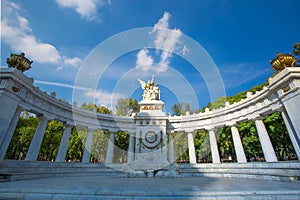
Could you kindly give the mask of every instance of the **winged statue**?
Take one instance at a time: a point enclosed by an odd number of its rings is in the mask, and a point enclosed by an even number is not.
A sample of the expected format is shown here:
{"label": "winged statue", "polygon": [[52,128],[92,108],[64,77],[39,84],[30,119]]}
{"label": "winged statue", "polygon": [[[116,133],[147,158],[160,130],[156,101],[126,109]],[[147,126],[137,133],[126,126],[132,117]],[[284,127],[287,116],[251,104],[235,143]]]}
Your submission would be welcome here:
{"label": "winged statue", "polygon": [[159,97],[160,91],[157,85],[158,84],[154,82],[154,75],[153,75],[151,80],[148,80],[147,83],[144,81],[140,79],[138,79],[139,82],[143,90],[143,100],[159,100]]}

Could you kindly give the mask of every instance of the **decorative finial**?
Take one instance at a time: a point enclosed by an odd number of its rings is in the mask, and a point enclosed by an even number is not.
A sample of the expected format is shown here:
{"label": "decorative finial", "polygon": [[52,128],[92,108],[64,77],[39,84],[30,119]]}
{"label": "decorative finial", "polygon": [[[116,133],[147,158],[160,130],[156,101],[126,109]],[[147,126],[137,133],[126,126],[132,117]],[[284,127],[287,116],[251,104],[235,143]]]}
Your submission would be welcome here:
{"label": "decorative finial", "polygon": [[16,54],[11,54],[9,58],[8,57],[6,61],[8,65],[8,67],[12,67],[17,69],[23,72],[30,69],[31,67],[31,63],[32,65],[33,61],[31,61],[25,57],[25,53],[22,52],[20,55]]}
{"label": "decorative finial", "polygon": [[276,57],[272,60],[270,61],[272,69],[276,71],[281,71],[287,67],[294,67],[294,66],[296,62],[296,58],[295,58],[290,54],[282,54],[279,52],[278,52]]}

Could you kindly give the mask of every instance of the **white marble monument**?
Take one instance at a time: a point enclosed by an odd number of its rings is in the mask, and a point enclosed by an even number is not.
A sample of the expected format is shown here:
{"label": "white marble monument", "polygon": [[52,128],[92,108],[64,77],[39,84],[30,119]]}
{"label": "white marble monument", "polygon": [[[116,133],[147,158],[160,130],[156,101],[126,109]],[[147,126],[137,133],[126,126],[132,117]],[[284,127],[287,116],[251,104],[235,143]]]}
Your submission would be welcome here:
{"label": "white marble monument", "polygon": [[131,164],[131,168],[141,170],[145,170],[149,171],[162,168],[168,164],[166,152],[166,137],[167,117],[163,109],[164,104],[160,99],[160,91],[158,85],[154,80],[154,74],[151,81],[150,79],[147,83],[139,79],[139,81],[143,90],[142,100],[139,103],[140,107],[140,111],[136,117],[136,127],[135,156],[134,160]]}

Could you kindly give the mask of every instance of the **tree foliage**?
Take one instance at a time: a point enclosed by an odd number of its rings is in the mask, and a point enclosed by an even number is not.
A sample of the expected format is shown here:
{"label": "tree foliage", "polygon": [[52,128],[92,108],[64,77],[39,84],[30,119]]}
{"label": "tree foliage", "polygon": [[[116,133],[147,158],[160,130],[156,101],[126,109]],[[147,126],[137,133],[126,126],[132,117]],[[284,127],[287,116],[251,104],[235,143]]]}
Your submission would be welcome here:
{"label": "tree foliage", "polygon": [[127,162],[127,154],[129,142],[129,134],[125,132],[119,131],[114,134],[114,155],[113,153],[114,157],[113,158],[114,162],[118,163],[122,163]]}
{"label": "tree foliage", "polygon": [[186,115],[186,112],[192,113],[196,113],[199,112],[199,109],[195,110],[192,109],[189,103],[176,103],[178,104],[174,104],[171,108],[173,112],[173,115],[177,115],[178,116],[182,115]]}
{"label": "tree foliage", "polygon": [[300,42],[298,42],[294,44],[293,47],[293,54],[296,58],[297,60],[296,64],[297,62],[297,66],[300,66]]}
{"label": "tree foliage", "polygon": [[90,103],[86,104],[88,103],[83,103],[81,106],[81,108],[86,109],[84,110],[95,111],[99,113],[107,114],[111,114],[111,111],[107,108],[103,106],[97,106],[96,104]]}
{"label": "tree foliage", "polygon": [[185,132],[177,132],[173,133],[173,138],[174,150],[176,162],[181,163],[187,162],[189,161],[188,146],[188,141],[187,136]]}
{"label": "tree foliage", "polygon": [[58,122],[53,120],[49,122],[48,123],[45,132],[43,140],[38,157],[38,160],[47,161],[54,161],[59,149],[61,139],[63,134],[64,128],[63,124],[60,122]]}
{"label": "tree foliage", "polygon": [[32,116],[28,118],[26,118],[20,117],[13,136],[12,138],[6,154],[6,159],[10,159],[21,160],[25,159],[28,150],[36,129],[39,121],[38,118],[32,117]]}
{"label": "tree foliage", "polygon": [[117,108],[116,114],[120,116],[129,116],[133,113],[138,113],[140,108],[139,104],[138,104],[137,100],[133,100],[132,98],[121,98],[117,100],[117,105],[116,110]]}
{"label": "tree foliage", "polygon": [[204,163],[208,163],[212,162],[212,159],[210,145],[208,132],[205,130],[198,130],[195,134],[194,140],[196,155],[197,162]]}

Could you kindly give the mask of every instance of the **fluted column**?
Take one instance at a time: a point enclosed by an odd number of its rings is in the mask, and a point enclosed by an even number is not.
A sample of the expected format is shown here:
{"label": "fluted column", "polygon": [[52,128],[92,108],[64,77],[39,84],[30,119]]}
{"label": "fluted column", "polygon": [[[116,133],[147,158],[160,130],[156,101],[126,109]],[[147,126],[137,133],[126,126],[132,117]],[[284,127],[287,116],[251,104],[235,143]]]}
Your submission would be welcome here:
{"label": "fluted column", "polygon": [[300,159],[300,138],[298,138],[297,133],[296,134],[295,129],[287,113],[285,112],[287,111],[283,111],[282,112],[281,111],[282,117],[285,123],[290,138],[295,151],[298,158],[299,161]]}
{"label": "fluted column", "polygon": [[63,162],[65,161],[68,145],[71,134],[71,130],[72,126],[68,124],[66,126],[65,124],[65,129],[61,140],[60,145],[57,156],[56,155],[56,160],[54,161],[59,162]]}
{"label": "fluted column", "polygon": [[215,163],[220,163],[220,159],[217,143],[215,132],[214,130],[209,130],[209,138],[211,151],[212,157],[212,162]]}
{"label": "fluted column", "polygon": [[188,140],[189,156],[189,160],[191,164],[196,164],[196,159],[195,150],[194,141],[193,132],[188,132]]}
{"label": "fluted column", "polygon": [[94,133],[94,130],[90,129],[88,129],[88,132],[85,144],[85,146],[82,159],[82,163],[89,163],[90,161],[92,146],[93,137]]}
{"label": "fluted column", "polygon": [[39,117],[39,123],[32,140],[28,151],[26,156],[25,160],[35,161],[37,160],[40,149],[43,139],[47,125],[49,119],[47,117],[43,116],[41,117]]}
{"label": "fluted column", "polygon": [[3,139],[2,143],[0,147],[0,160],[3,160],[5,156],[11,140],[13,136],[16,126],[20,117],[20,115],[22,111],[22,109],[18,108],[15,113],[10,123],[6,132],[7,133],[3,135]]}
{"label": "fluted column", "polygon": [[237,158],[238,163],[246,163],[247,161],[244,150],[239,133],[239,132],[236,126],[231,126],[231,129],[233,141],[234,145]]}
{"label": "fluted column", "polygon": [[174,163],[175,161],[174,154],[174,150],[173,135],[171,131],[168,135],[168,144],[169,142],[168,147],[168,157],[169,163]]}
{"label": "fluted column", "polygon": [[270,139],[266,129],[264,123],[261,119],[256,119],[255,122],[256,127],[259,138],[262,148],[266,162],[276,162],[278,161],[274,150]]}
{"label": "fluted column", "polygon": [[134,138],[135,133],[129,133],[130,136],[129,139],[128,155],[128,161],[126,162],[130,163],[134,161],[134,140],[135,136]]}
{"label": "fluted column", "polygon": [[114,134],[116,133],[112,132],[109,132],[110,137],[109,137],[107,149],[105,163],[112,163],[113,159],[114,142]]}

